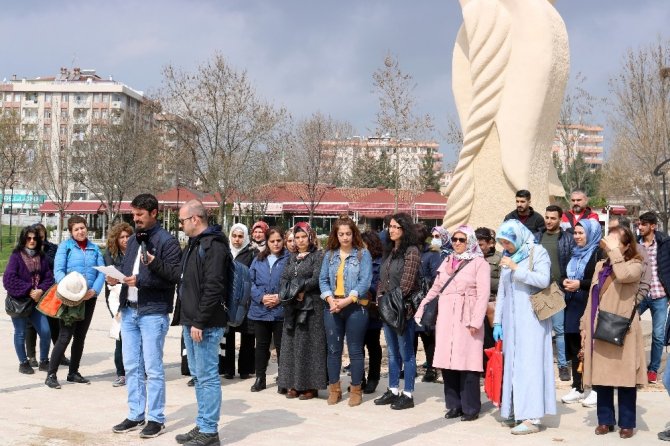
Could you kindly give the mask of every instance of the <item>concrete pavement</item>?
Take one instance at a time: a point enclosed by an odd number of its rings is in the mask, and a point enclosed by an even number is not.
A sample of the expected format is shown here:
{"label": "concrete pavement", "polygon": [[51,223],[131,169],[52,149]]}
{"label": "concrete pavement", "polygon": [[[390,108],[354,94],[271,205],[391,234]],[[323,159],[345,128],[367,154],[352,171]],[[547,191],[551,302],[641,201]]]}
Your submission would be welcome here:
{"label": "concrete pavement", "polygon": [[[617,444],[622,441],[616,433],[598,437],[592,433],[596,423],[595,409],[558,403],[559,414],[544,418],[545,429],[539,434],[517,437],[499,425],[499,413],[489,402],[484,403],[480,419],[467,423],[444,419],[444,402],[441,384],[417,382],[414,409],[393,412],[388,406],[375,406],[371,400],[385,390],[384,377],[376,395],[364,395],[364,404],[351,409],[345,402],[328,407],[323,391],[318,399],[308,401],[288,400],[275,392],[276,363],[272,362],[267,383],[274,386],[258,393],[250,393],[251,380],[223,380],[223,405],[219,432],[223,444],[254,445],[258,444],[287,445],[356,445],[383,446],[399,444],[537,445],[562,444]],[[44,385],[45,373],[36,370],[34,375],[18,374],[18,363],[13,347],[13,328],[10,318],[3,311],[0,317],[0,336],[5,346],[0,352],[0,445],[66,446],[71,445],[175,445],[174,436],[190,429],[194,423],[196,408],[194,390],[186,385],[188,378],[180,375],[180,329],[171,327],[166,341],[165,358],[167,381],[167,427],[164,434],[154,439],[140,439],[137,431],[126,434],[113,434],[110,427],[125,419],[126,413],[126,387],[113,388],[111,384],[115,377],[113,361],[114,341],[108,337],[110,319],[103,300],[99,299],[87,340],[80,372],[92,381],[91,385],[71,384],[64,380],[68,371],[61,367],[58,375],[62,390],[51,390]],[[655,434],[670,425],[670,399],[660,383],[638,392],[638,432],[626,444],[660,443]],[[568,391],[566,384],[558,382],[557,398]],[[344,387],[349,377],[343,376]],[[644,322],[648,332],[650,323]]]}

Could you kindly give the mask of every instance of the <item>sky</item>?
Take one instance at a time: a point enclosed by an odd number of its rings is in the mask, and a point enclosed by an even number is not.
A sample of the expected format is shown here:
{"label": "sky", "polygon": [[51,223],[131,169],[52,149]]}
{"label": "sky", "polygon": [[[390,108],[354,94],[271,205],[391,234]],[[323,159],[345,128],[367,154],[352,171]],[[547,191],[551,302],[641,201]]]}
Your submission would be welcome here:
{"label": "sky", "polygon": [[[316,0],[185,0],[47,1],[23,0],[19,2],[4,2],[0,19],[0,34],[4,43],[0,50],[0,79],[57,75],[61,66],[96,70],[104,79],[109,76],[149,95],[160,88],[163,69],[168,63],[190,72],[219,51],[237,70],[246,70],[260,96],[278,106],[283,106],[297,119],[306,118],[317,111],[352,124],[358,135],[372,135],[378,101],[372,85],[372,73],[383,65],[384,58],[389,53],[397,58],[403,71],[413,76],[418,114],[431,114],[438,130],[446,130],[448,119],[457,119],[451,85],[451,56],[456,35],[462,21],[461,9],[458,0]],[[670,0],[557,0],[555,5],[566,23],[571,49],[571,79],[579,72],[587,78],[583,86],[596,97],[608,97],[608,80],[617,74],[626,51],[670,39]],[[607,125],[606,107],[596,110],[593,123]],[[455,152],[436,134],[448,162],[456,158]],[[610,142],[606,131],[606,150]]]}

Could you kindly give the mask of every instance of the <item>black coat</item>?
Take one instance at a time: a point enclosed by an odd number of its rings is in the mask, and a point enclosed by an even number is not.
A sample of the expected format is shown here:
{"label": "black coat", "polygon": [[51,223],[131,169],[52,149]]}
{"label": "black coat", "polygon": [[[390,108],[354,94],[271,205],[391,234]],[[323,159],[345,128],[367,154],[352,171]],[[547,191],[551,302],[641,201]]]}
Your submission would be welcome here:
{"label": "black coat", "polygon": [[250,243],[239,252],[235,258],[236,262],[243,264],[248,267],[251,267],[251,263],[258,253],[256,249],[251,247]]}
{"label": "black coat", "polygon": [[[527,219],[523,224],[534,234],[545,229],[544,217],[540,214],[534,211],[532,207],[529,207],[530,213]],[[520,217],[516,209],[505,216],[504,221],[515,219],[521,221]]]}

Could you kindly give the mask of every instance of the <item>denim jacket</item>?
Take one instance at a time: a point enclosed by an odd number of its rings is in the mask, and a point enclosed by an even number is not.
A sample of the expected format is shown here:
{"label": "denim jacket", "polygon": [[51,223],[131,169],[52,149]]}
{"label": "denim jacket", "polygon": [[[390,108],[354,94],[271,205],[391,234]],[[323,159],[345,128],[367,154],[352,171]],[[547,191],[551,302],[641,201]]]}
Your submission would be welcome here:
{"label": "denim jacket", "polygon": [[[344,284],[345,296],[354,296],[362,299],[366,298],[367,292],[370,287],[372,278],[372,259],[369,251],[365,248],[361,250],[359,256],[359,250],[354,248],[345,261],[344,272]],[[329,296],[333,296],[336,285],[336,277],[340,262],[340,250],[326,252],[323,259],[319,280],[321,294],[321,298],[325,299]]]}

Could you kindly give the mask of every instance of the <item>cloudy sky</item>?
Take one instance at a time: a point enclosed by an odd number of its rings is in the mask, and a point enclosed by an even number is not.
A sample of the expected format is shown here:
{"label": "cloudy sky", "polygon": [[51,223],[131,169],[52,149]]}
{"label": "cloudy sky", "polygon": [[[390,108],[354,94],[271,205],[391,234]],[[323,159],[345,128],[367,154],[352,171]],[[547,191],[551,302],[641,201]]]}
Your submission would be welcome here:
{"label": "cloudy sky", "polygon": [[[0,78],[56,75],[60,66],[94,68],[103,77],[111,76],[135,89],[151,93],[161,86],[161,68],[170,63],[189,71],[218,51],[235,67],[246,70],[261,95],[300,118],[319,111],[350,122],[360,135],[368,135],[373,127],[377,101],[372,89],[372,73],[381,66],[387,52],[396,55],[403,70],[413,76],[417,84],[415,93],[421,113],[431,113],[439,128],[446,127],[447,118],[456,116],[451,87],[451,55],[456,34],[462,20],[458,0],[311,0],[187,0],[47,1],[23,0],[19,2],[4,2],[0,19],[0,32],[4,43],[0,52]],[[587,77],[586,88],[595,95],[606,97],[608,79],[616,74],[626,50],[670,38],[670,0],[557,0],[556,5],[567,25],[571,49],[571,74],[581,72]],[[605,111],[599,111],[595,120],[606,124]],[[451,152],[443,148],[449,158],[454,158]]]}

